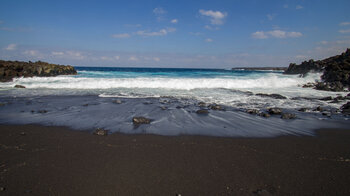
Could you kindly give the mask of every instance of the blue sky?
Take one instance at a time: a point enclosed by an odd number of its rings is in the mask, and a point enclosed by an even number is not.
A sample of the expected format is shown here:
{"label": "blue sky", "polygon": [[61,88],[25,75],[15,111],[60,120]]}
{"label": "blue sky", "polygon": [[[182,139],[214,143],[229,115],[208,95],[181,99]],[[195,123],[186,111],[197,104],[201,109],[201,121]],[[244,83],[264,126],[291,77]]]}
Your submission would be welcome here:
{"label": "blue sky", "polygon": [[158,0],[148,1],[144,0],[110,1],[78,1],[0,0],[0,58],[7,60],[39,60],[62,64],[69,64],[79,66],[155,67],[230,68],[240,66],[287,66],[293,62],[297,63],[311,58],[318,59],[341,53],[350,46],[350,0],[276,0],[272,1],[264,0],[183,1],[179,0],[174,1]]}

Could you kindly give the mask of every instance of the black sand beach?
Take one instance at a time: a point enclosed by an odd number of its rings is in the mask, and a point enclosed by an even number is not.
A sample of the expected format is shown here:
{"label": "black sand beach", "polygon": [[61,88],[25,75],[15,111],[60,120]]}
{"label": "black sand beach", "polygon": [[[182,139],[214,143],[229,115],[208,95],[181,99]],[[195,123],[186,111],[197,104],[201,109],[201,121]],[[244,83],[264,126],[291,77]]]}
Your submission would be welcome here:
{"label": "black sand beach", "polygon": [[304,136],[286,136],[274,138],[228,138],[197,136],[173,136],[111,134],[107,136],[97,136],[86,132],[72,131],[63,127],[51,127],[32,125],[18,125],[14,126],[0,125],[0,179],[1,195],[174,195],[178,194],[185,195],[350,195],[350,150],[350,130],[332,130],[328,129],[318,130],[316,137]]}

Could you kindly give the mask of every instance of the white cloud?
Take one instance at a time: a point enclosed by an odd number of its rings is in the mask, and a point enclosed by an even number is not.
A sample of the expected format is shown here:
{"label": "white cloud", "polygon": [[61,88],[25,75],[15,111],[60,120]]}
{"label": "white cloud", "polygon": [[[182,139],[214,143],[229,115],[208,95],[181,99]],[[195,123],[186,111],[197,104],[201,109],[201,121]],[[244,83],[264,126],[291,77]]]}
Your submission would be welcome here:
{"label": "white cloud", "polygon": [[199,32],[189,32],[190,35],[199,36],[203,34]]}
{"label": "white cloud", "polygon": [[174,28],[165,28],[167,29],[162,29],[158,31],[153,32],[145,31],[138,31],[134,34],[141,36],[147,37],[152,36],[163,36],[168,34],[169,33],[174,32],[177,30]]}
{"label": "white cloud", "polygon": [[259,31],[252,33],[252,37],[256,39],[264,39],[272,37],[275,38],[297,38],[302,36],[302,33],[298,32],[289,32],[278,30],[275,30],[266,32],[262,31]]}
{"label": "white cloud", "polygon": [[131,61],[138,61],[138,58],[135,56],[130,56],[128,60]]}
{"label": "white cloud", "polygon": [[25,55],[36,56],[38,55],[38,51],[34,50],[25,50],[24,53]]}
{"label": "white cloud", "polygon": [[204,42],[212,42],[214,41],[210,38],[208,38],[204,40],[206,41]]}
{"label": "white cloud", "polygon": [[212,25],[221,25],[225,22],[223,21],[227,15],[227,14],[228,13],[224,12],[209,10],[201,10],[203,9],[199,10],[199,13],[204,16],[206,16],[210,18],[210,21]]}
{"label": "white cloud", "polygon": [[158,57],[154,57],[153,60],[157,62],[161,61],[160,60],[160,58]]}
{"label": "white cloud", "polygon": [[9,51],[13,50],[16,50],[17,46],[16,44],[10,44],[4,49]]}
{"label": "white cloud", "polygon": [[303,6],[299,5],[297,5],[296,8],[297,10],[305,8]]}
{"label": "white cloud", "polygon": [[266,17],[267,15],[268,20],[270,20],[270,21],[274,19],[275,15],[271,14],[267,14]]}
{"label": "white cloud", "polygon": [[340,32],[338,33],[344,33],[342,34],[349,33],[350,33],[350,29],[343,29],[338,31]]}
{"label": "white cloud", "polygon": [[120,56],[116,55],[118,56],[114,56],[115,61],[116,60],[120,60]]}
{"label": "white cloud", "polygon": [[51,55],[58,56],[64,55],[64,52],[61,52],[53,51],[52,50]]}
{"label": "white cloud", "polygon": [[68,56],[67,57],[74,59],[81,60],[82,60],[86,58],[86,56],[84,56],[81,52],[77,51],[68,51],[64,53]]}
{"label": "white cloud", "polygon": [[153,11],[154,14],[159,15],[165,14],[168,12],[161,7],[156,7],[158,8],[154,8]]}
{"label": "white cloud", "polygon": [[257,32],[252,33],[252,37],[256,39],[264,39],[268,38],[268,37],[265,32],[261,31],[257,31]]}
{"label": "white cloud", "polygon": [[171,23],[176,24],[178,23],[178,19],[173,19],[172,18]]}
{"label": "white cloud", "polygon": [[338,25],[342,26],[346,26],[350,25],[350,22],[343,22]]}
{"label": "white cloud", "polygon": [[127,33],[123,33],[121,34],[113,34],[112,37],[115,38],[128,38],[131,36]]}

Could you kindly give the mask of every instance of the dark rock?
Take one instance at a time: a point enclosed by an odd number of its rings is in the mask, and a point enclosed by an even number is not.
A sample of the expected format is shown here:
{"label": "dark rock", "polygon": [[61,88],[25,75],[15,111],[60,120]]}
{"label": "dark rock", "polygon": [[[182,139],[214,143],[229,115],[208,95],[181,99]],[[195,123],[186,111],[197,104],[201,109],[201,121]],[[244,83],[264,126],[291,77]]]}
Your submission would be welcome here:
{"label": "dark rock", "polygon": [[137,125],[144,124],[150,124],[151,120],[147,118],[143,117],[133,117],[132,122],[133,120],[133,124]]}
{"label": "dark rock", "polygon": [[279,94],[270,94],[258,93],[255,95],[263,97],[268,97],[276,99],[288,99],[286,97]]}
{"label": "dark rock", "polygon": [[329,117],[331,117],[331,113],[329,112],[322,112],[322,115]]}
{"label": "dark rock", "polygon": [[350,84],[350,49],[348,49],[343,53],[341,55],[337,55],[323,60],[315,61],[311,60],[307,62],[305,61],[298,65],[294,64],[290,64],[289,68],[283,74],[301,74],[301,76],[305,76],[309,71],[323,72],[323,75],[321,77],[322,81],[317,83],[314,88],[318,90],[333,91],[342,91],[346,88],[349,88]]}
{"label": "dark rock", "polygon": [[21,85],[15,85],[14,88],[27,88],[25,86]]}
{"label": "dark rock", "polygon": [[326,97],[325,97],[318,99],[324,101],[328,101],[334,99],[330,96]]}
{"label": "dark rock", "polygon": [[320,106],[319,105],[316,109],[316,111],[317,111],[321,112],[325,110]]}
{"label": "dark rock", "polygon": [[350,115],[350,102],[348,102],[341,107],[342,113],[342,114],[346,115]]}
{"label": "dark rock", "polygon": [[108,135],[108,130],[102,129],[103,128],[99,128],[97,129],[92,133],[96,135],[104,136]]}
{"label": "dark rock", "polygon": [[153,103],[148,101],[147,102],[143,102],[144,105],[148,105]]}
{"label": "dark rock", "polygon": [[250,114],[258,114],[259,112],[259,110],[255,109],[247,109],[246,112]]}
{"label": "dark rock", "polygon": [[179,105],[175,107],[178,109],[185,108],[183,106],[179,106]]}
{"label": "dark rock", "polygon": [[4,103],[0,103],[0,106],[5,106],[7,104]]}
{"label": "dark rock", "polygon": [[270,108],[269,110],[268,108],[268,113],[272,115],[280,115],[282,112],[283,111],[279,108]]}
{"label": "dark rock", "polygon": [[330,102],[328,103],[339,103],[340,101],[336,98]]}
{"label": "dark rock", "polygon": [[159,107],[163,110],[167,110],[167,107],[163,106]]}
{"label": "dark rock", "polygon": [[287,113],[282,113],[281,118],[284,119],[292,119],[296,118],[296,115],[295,114]]}
{"label": "dark rock", "polygon": [[5,191],[7,189],[4,187],[0,187],[0,191]]}
{"label": "dark rock", "polygon": [[122,101],[118,99],[116,100],[111,101],[116,104],[121,104],[122,102]]}
{"label": "dark rock", "polygon": [[198,105],[200,107],[206,107],[206,103],[202,102],[199,102]]}
{"label": "dark rock", "polygon": [[0,81],[5,82],[10,81],[14,78],[19,77],[34,77],[32,76],[44,77],[62,75],[76,75],[77,73],[74,67],[61,65],[51,64],[44,62],[38,61],[34,63],[29,61],[30,62],[10,61],[6,61],[0,60]]}
{"label": "dark rock", "polygon": [[197,110],[196,113],[199,114],[207,114],[210,112],[208,110],[204,109],[199,109],[201,110]]}
{"label": "dark rock", "polygon": [[83,106],[87,107],[89,104],[84,104]]}
{"label": "dark rock", "polygon": [[216,110],[221,110],[221,111],[225,110],[221,105],[213,104],[211,105],[209,105],[209,109]]}
{"label": "dark rock", "polygon": [[43,113],[41,114],[46,113],[49,111],[45,110],[39,110],[38,113]]}
{"label": "dark rock", "polygon": [[309,82],[309,83],[303,85],[302,88],[311,88],[315,87],[315,83],[313,83]]}
{"label": "dark rock", "polygon": [[266,113],[262,112],[264,113],[259,113],[259,117],[260,116],[267,118],[271,116],[270,114]]}
{"label": "dark rock", "polygon": [[297,111],[306,112],[310,110],[307,108],[301,108]]}

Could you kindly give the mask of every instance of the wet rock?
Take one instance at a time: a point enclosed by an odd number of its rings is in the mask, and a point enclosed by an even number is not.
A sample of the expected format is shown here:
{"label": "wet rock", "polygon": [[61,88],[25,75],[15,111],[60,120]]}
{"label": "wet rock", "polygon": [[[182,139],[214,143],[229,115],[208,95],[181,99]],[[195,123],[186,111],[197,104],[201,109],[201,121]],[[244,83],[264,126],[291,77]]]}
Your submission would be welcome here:
{"label": "wet rock", "polygon": [[119,104],[123,103],[122,102],[121,100],[117,99],[118,100],[113,100],[112,103]]}
{"label": "wet rock", "polygon": [[272,115],[278,115],[282,113],[282,110],[279,108],[270,108],[269,110],[268,108],[268,113]]}
{"label": "wet rock", "polygon": [[270,94],[258,93],[255,95],[262,97],[268,97],[276,99],[288,99],[286,97],[279,94]]}
{"label": "wet rock", "polygon": [[325,97],[318,99],[324,101],[329,101],[333,99],[331,96],[327,96],[329,97]]}
{"label": "wet rock", "polygon": [[271,116],[270,114],[262,112],[263,113],[259,113],[259,116],[267,118]]}
{"label": "wet rock", "polygon": [[103,128],[100,128],[96,129],[93,133],[93,134],[103,136],[107,136],[108,134],[108,130],[102,129]]}
{"label": "wet rock", "polygon": [[208,110],[204,109],[199,109],[201,110],[197,110],[196,113],[199,114],[207,114],[210,112]]}
{"label": "wet rock", "polygon": [[82,106],[86,107],[90,104],[85,104]]}
{"label": "wet rock", "polygon": [[185,108],[183,106],[179,106],[179,105],[175,107],[178,109]]}
{"label": "wet rock", "polygon": [[41,114],[49,112],[46,110],[39,110],[38,113],[42,113]]}
{"label": "wet rock", "polygon": [[259,110],[255,109],[247,109],[246,112],[250,114],[258,114],[259,112]]}
{"label": "wet rock", "polygon": [[15,85],[14,88],[27,88],[25,86],[21,85]]}
{"label": "wet rock", "polygon": [[310,110],[311,109],[307,108],[301,108],[297,111],[306,112]]}
{"label": "wet rock", "polygon": [[143,102],[144,105],[148,105],[153,103],[148,101],[147,102]]}
{"label": "wet rock", "polygon": [[163,106],[159,107],[163,110],[167,110],[167,107]]}
{"label": "wet rock", "polygon": [[315,110],[316,111],[318,111],[321,112],[325,110],[320,106],[318,106]]}
{"label": "wet rock", "polygon": [[284,119],[292,119],[296,118],[296,115],[291,113],[282,113],[281,118]]}
{"label": "wet rock", "polygon": [[350,102],[348,102],[341,107],[342,113],[342,114],[346,115],[350,115]]}
{"label": "wet rock", "polygon": [[223,106],[215,104],[211,104],[213,105],[209,105],[209,109],[216,110],[220,110],[221,111],[225,110],[223,107]]}
{"label": "wet rock", "polygon": [[336,98],[330,102],[328,103],[339,103],[340,101]]}
{"label": "wet rock", "polygon": [[133,117],[133,119],[132,120],[134,125],[146,124],[150,124],[151,120],[147,118],[143,117]]}
{"label": "wet rock", "polygon": [[331,113],[326,111],[327,112],[322,112],[323,117],[324,116],[331,117]]}
{"label": "wet rock", "polygon": [[0,106],[5,106],[7,104],[4,103],[0,103]]}
{"label": "wet rock", "polygon": [[199,102],[198,105],[200,107],[206,107],[206,103],[202,102]]}
{"label": "wet rock", "polygon": [[315,83],[313,83],[309,82],[309,83],[303,85],[302,88],[311,88],[315,87]]}

